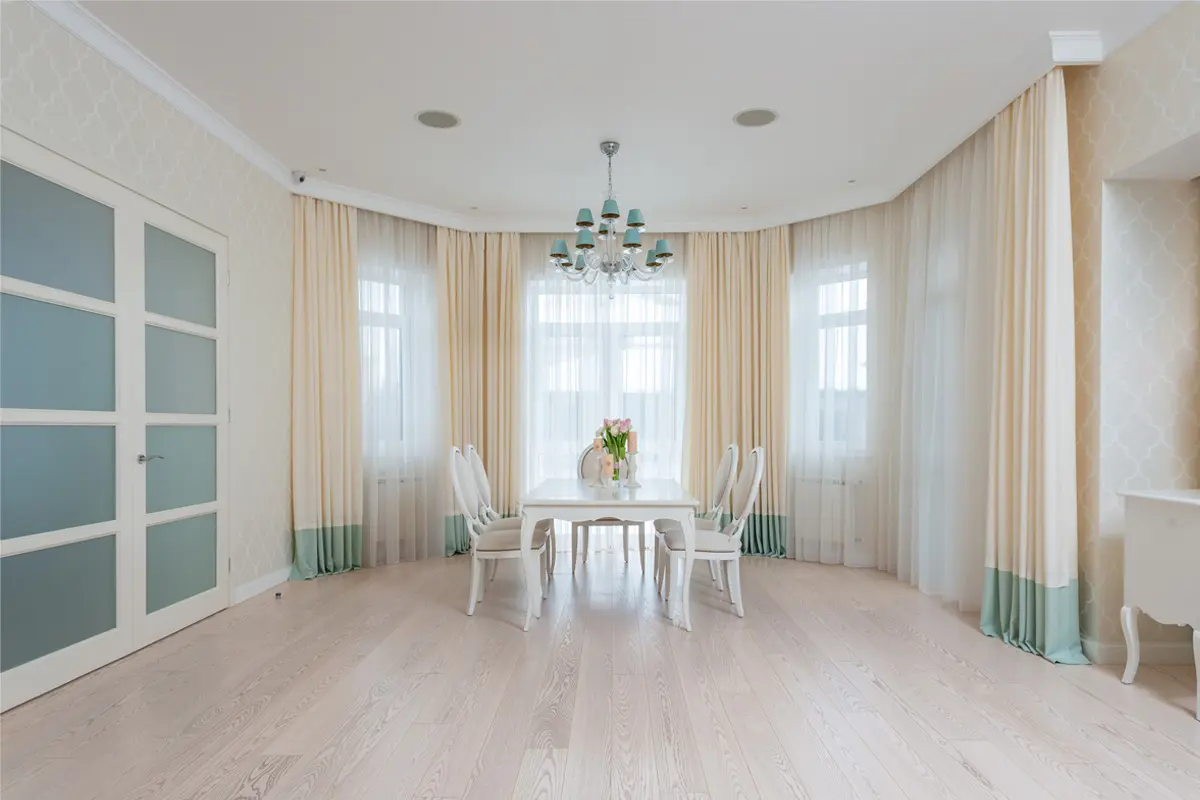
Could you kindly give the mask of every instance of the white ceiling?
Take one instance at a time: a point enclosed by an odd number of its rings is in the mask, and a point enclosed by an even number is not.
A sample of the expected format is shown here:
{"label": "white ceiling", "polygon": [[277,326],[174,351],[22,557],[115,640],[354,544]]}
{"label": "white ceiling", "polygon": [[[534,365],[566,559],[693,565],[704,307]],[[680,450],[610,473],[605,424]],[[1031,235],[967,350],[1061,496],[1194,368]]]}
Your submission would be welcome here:
{"label": "white ceiling", "polygon": [[[568,230],[576,207],[600,205],[606,179],[598,142],[613,137],[623,144],[615,164],[616,190],[623,207],[641,207],[652,230],[745,229],[810,218],[892,198],[1052,66],[1049,31],[1099,30],[1107,53],[1143,29],[1174,3],[1168,2],[289,2],[86,2],[86,9],[285,165],[329,182],[397,201],[391,205],[425,221],[459,220],[462,227],[519,230]],[[760,105],[778,111],[779,121],[762,129],[741,129],[731,121],[736,112]],[[456,130],[427,130],[413,116],[430,108],[452,111],[464,120]]]}

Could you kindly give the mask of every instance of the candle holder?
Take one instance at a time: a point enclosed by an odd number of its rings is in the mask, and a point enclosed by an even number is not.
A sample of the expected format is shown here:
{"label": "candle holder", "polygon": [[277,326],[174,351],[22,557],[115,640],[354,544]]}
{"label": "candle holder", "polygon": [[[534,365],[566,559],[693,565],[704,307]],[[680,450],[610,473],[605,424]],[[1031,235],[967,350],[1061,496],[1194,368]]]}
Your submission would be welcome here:
{"label": "candle holder", "polygon": [[637,453],[628,453],[626,459],[626,469],[622,474],[624,478],[624,485],[629,488],[640,488],[641,484],[637,480]]}

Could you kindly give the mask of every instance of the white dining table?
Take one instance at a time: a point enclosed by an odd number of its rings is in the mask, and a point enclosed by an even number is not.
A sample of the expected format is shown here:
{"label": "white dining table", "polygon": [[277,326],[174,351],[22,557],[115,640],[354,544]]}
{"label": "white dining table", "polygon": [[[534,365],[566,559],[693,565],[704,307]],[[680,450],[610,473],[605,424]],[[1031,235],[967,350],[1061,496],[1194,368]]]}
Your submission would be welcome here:
{"label": "white dining table", "polygon": [[[672,620],[679,620],[686,630],[691,631],[689,585],[694,560],[696,500],[677,481],[668,479],[644,479],[638,488],[594,487],[584,479],[551,479],[543,482],[523,498],[521,508],[522,524],[520,542],[522,557],[528,587],[540,586],[538,557],[532,550],[533,528],[539,520],[550,519],[571,522],[584,522],[605,518],[614,518],[632,522],[648,522],[657,519],[673,519],[679,522],[684,533],[685,553],[682,590],[669,592],[668,613]],[[539,616],[542,591],[527,591],[528,601],[524,630],[528,631],[532,617]]]}

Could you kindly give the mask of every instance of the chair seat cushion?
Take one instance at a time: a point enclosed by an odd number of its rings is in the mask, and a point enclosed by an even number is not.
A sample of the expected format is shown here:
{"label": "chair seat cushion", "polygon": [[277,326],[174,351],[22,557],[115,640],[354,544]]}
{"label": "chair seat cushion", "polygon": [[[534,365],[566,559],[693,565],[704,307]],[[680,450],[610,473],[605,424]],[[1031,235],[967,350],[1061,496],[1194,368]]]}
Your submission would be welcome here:
{"label": "chair seat cushion", "polygon": [[[488,523],[488,528],[497,530],[502,529],[514,528],[519,530],[522,524],[522,519],[519,517],[503,517]],[[541,520],[536,523],[535,528],[548,528],[553,520]]]}
{"label": "chair seat cushion", "polygon": [[[499,520],[488,525],[484,532],[480,535],[476,547],[479,552],[511,551],[520,549],[520,525],[496,525],[503,520]],[[532,550],[539,550],[545,542],[552,520],[544,520],[538,522],[535,526],[532,539]]]}
{"label": "chair seat cushion", "polygon": [[[726,553],[738,551],[741,541],[728,536],[718,527],[716,522],[711,520],[696,519],[696,551],[701,552]],[[656,520],[655,527],[662,534],[667,548],[681,551],[685,549],[682,527],[676,520]]]}
{"label": "chair seat cushion", "polygon": [[[682,530],[679,521],[674,519],[656,519],[654,522],[655,530],[659,533],[664,534],[671,530]],[[695,519],[695,527],[698,532],[702,530],[711,531],[720,531],[721,527],[717,521],[701,517]]]}

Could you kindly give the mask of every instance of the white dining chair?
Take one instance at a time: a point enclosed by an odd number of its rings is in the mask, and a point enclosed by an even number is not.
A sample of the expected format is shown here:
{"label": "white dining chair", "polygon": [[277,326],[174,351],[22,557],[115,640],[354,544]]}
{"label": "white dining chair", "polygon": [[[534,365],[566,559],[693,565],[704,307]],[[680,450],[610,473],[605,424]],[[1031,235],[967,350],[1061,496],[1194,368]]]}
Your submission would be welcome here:
{"label": "white dining chair", "polygon": [[[639,531],[639,553],[642,572],[645,572],[645,524],[638,522],[631,522],[613,518],[604,518],[596,520],[572,523],[572,572],[574,573],[578,562],[577,553],[580,538],[582,535],[583,553],[583,562],[587,563],[590,541],[590,527],[621,527],[624,559],[628,564],[629,532],[632,527]],[[578,478],[591,482],[600,472],[604,451],[589,446],[582,451],[578,460]]]}
{"label": "white dining chair", "polygon": [[[727,446],[714,474],[711,489],[712,506],[703,516],[708,519],[720,521],[727,508],[737,473],[739,450],[734,442]],[[656,520],[654,524],[655,530],[655,555],[653,564],[656,586],[660,595],[670,589],[663,579],[667,568],[667,558],[664,553],[665,545],[663,539],[666,527],[672,524],[679,525],[675,520]],[[724,591],[723,575],[717,568],[716,561],[709,561],[710,576],[716,584],[719,591]]]}
{"label": "white dining chair", "polygon": [[[467,444],[465,456],[472,469],[475,479],[475,483],[480,499],[480,518],[487,522],[496,523],[496,528],[509,527],[521,528],[520,517],[503,517],[491,506],[491,486],[482,459],[473,444]],[[556,543],[554,526],[551,522],[548,528],[546,557],[548,561],[547,567],[548,573],[552,576],[556,561]],[[489,579],[493,581],[498,561],[491,561]]]}
{"label": "white dining chair", "polygon": [[[531,565],[524,562],[520,544],[521,528],[499,520],[487,521],[481,517],[481,503],[473,469],[458,447],[452,447],[450,453],[450,477],[457,504],[466,521],[470,541],[471,583],[467,612],[469,616],[474,614],[476,603],[482,600],[484,589],[482,562],[515,559],[521,562],[521,573],[525,580],[527,593],[537,591],[543,599],[546,595],[547,566],[544,556],[548,529],[552,523],[547,520],[539,521],[533,530],[530,558],[536,558],[540,564],[540,578],[536,588],[529,579],[528,569]],[[540,602],[532,604],[537,610],[536,615],[540,617]]]}
{"label": "white dining chair", "polygon": [[[744,617],[740,572],[740,560],[743,535],[748,517],[757,498],[765,464],[764,449],[760,446],[754,448],[733,489],[732,500],[733,520],[722,528],[719,521],[702,518],[696,520],[694,560],[714,562],[727,573],[730,599],[738,617]],[[683,619],[690,629],[690,590],[692,563],[686,559],[683,531],[678,522],[672,523],[664,521],[662,525],[664,548],[667,560],[665,580],[668,587],[676,574],[682,574],[681,598]]]}

